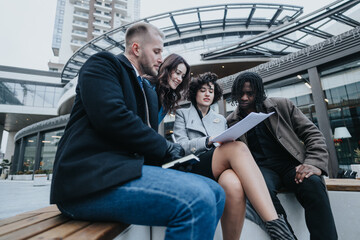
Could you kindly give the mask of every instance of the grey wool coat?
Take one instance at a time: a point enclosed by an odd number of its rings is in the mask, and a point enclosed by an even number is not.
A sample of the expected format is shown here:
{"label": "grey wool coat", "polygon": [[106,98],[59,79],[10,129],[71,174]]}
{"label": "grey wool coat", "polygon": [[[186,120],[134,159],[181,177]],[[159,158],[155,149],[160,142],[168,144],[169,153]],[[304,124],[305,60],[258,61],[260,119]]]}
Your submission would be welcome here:
{"label": "grey wool coat", "polygon": [[[322,134],[312,121],[310,121],[289,99],[277,97],[275,98],[265,98],[263,105],[266,113],[275,112],[264,122],[280,144],[300,163],[312,165],[322,170],[324,174],[328,175],[328,161],[329,157],[325,140]],[[242,119],[239,116],[239,109],[237,106],[236,110],[227,117],[228,124],[230,127]],[[240,140],[247,144],[247,138],[245,133],[244,135],[240,137]]]}
{"label": "grey wool coat", "polygon": [[206,144],[206,140],[207,136],[211,136],[215,137],[222,132],[227,129],[226,119],[221,115],[217,113],[211,109],[206,116],[201,119],[195,107],[192,105],[188,108],[178,109],[176,112],[176,116],[174,126],[174,134],[177,141],[184,149],[186,155],[191,154],[199,155],[207,150]]}

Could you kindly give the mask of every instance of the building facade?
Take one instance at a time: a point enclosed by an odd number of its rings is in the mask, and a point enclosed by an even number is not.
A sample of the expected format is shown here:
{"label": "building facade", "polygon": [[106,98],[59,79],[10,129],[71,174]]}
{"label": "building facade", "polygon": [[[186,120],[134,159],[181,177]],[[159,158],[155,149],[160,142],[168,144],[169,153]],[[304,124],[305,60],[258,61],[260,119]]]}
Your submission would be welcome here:
{"label": "building facade", "polygon": [[[236,108],[230,101],[230,90],[235,77],[244,70],[257,72],[263,77],[267,96],[289,97],[319,128],[325,136],[331,159],[329,168],[331,177],[336,177],[338,167],[350,169],[352,165],[359,165],[360,161],[359,139],[360,117],[360,81],[359,77],[360,69],[360,31],[359,15],[360,1],[341,0],[301,18],[297,18],[301,8],[289,12],[288,17],[280,18],[282,6],[273,6],[272,13],[266,18],[254,18],[255,7],[261,9],[267,7],[263,4],[246,6],[239,4],[209,6],[201,8],[181,10],[151,17],[141,20],[156,24],[160,20],[169,24],[162,25],[165,36],[165,44],[164,53],[168,53],[181,51],[184,56],[186,48],[191,53],[203,53],[195,56],[196,62],[191,65],[193,72],[218,71],[223,77],[219,80],[224,92],[224,97],[214,107],[216,111],[226,116]],[[76,75],[82,64],[94,53],[105,50],[117,54],[123,51],[123,39],[126,26],[122,26],[88,42],[69,59],[61,76],[63,82],[67,82],[57,104],[57,110],[60,117],[43,121],[20,130],[14,137],[15,145],[14,164],[11,170],[13,174],[20,171],[48,170],[54,157],[58,141],[61,137],[74,99],[77,80]],[[159,129],[161,133],[170,138],[174,119],[173,115],[168,115]],[[231,10],[235,11],[248,9],[246,16],[234,20]],[[212,11],[223,14],[221,20],[215,13],[210,15],[215,19],[205,21],[205,14]],[[190,21],[192,15],[196,16],[194,22]],[[180,19],[187,21],[181,24]],[[340,28],[343,33],[337,34]],[[183,107],[188,104],[183,101]],[[219,46],[214,45],[218,40]],[[219,70],[213,67],[220,66]]]}
{"label": "building facade", "polygon": [[57,0],[57,6],[54,27],[52,45],[54,56],[58,57],[58,62],[49,62],[49,70],[59,72],[72,54],[86,43],[91,40],[105,33],[110,30],[130,23],[138,19],[140,14],[140,0]]}
{"label": "building facade", "polygon": [[9,160],[14,159],[14,138],[17,132],[25,127],[50,118],[58,116],[57,109],[59,100],[63,94],[65,84],[61,82],[60,73],[12,67],[4,66],[0,66],[0,141],[1,143],[3,130],[8,131],[7,145],[4,158]]}
{"label": "building facade", "polygon": [[[267,95],[271,97],[287,97],[307,116],[317,125],[325,137],[330,155],[330,163],[329,168],[331,176],[335,177],[339,167],[347,170],[352,168],[357,170],[360,163],[360,94],[360,24],[359,26],[317,44],[280,58],[247,70],[259,73],[263,79]],[[234,106],[230,104],[230,88],[235,78],[238,74],[234,74],[221,80],[225,93],[225,107],[223,113],[227,115],[234,110]]]}
{"label": "building facade", "polygon": [[[330,169],[332,177],[336,176],[338,168],[350,169],[352,165],[360,164],[360,78],[360,26],[341,35],[314,46],[310,48],[258,66],[247,71],[256,71],[263,77],[267,96],[287,97],[293,101],[297,107],[317,125],[326,138],[331,158]],[[13,173],[17,171],[31,170],[26,166],[32,166],[38,169],[48,168],[53,159],[57,143],[63,132],[68,116],[66,115],[38,123],[36,126],[29,126],[33,130],[25,129],[21,130],[15,137],[16,145],[15,156],[17,169],[12,169]],[[224,90],[224,98],[214,106],[215,110],[226,116],[234,110],[236,106],[230,102],[230,88],[237,74],[219,80]],[[165,118],[163,132],[168,138],[172,131],[174,117],[169,115]],[[349,134],[336,135],[336,129],[346,127]],[[49,159],[44,162],[44,154]],[[53,124],[59,120],[60,124]]]}

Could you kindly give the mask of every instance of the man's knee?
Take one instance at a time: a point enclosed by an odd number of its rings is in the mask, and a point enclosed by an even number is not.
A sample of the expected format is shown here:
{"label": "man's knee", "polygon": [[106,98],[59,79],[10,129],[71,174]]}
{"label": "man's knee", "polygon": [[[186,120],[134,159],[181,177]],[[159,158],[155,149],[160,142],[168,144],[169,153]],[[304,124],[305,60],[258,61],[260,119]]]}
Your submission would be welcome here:
{"label": "man's knee", "polygon": [[212,207],[225,202],[225,193],[223,189],[219,184],[212,180],[208,179],[204,180],[203,178],[202,181],[199,181],[195,189],[192,189],[193,192],[196,193],[197,197],[197,204],[201,204],[205,207]]}
{"label": "man's knee", "polygon": [[328,197],[326,187],[322,177],[315,175],[313,175],[301,182],[297,191],[297,196],[304,199],[308,199],[314,203],[317,202],[325,200],[323,199],[328,199]]}
{"label": "man's knee", "polygon": [[[210,182],[201,180],[197,182],[196,187],[190,189],[191,193],[187,194],[186,191],[183,195],[183,201],[181,209],[178,213],[180,219],[187,218],[191,218],[194,223],[199,222],[206,222],[209,227],[214,226],[215,229],[218,220],[219,220],[223,212],[225,203],[225,193],[221,186],[214,181]],[[192,195],[191,197],[188,195]]]}
{"label": "man's knee", "polygon": [[324,182],[321,176],[313,175],[308,178],[305,178],[302,183],[301,182],[299,186],[302,190],[307,189],[309,190],[307,191],[314,191],[316,192],[322,190],[326,190],[326,187]]}

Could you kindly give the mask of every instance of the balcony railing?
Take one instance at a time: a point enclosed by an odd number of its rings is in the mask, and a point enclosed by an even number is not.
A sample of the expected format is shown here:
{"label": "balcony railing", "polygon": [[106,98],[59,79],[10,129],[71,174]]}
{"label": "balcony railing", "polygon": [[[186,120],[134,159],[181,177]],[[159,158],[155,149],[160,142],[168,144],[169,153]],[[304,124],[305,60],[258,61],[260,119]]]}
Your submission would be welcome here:
{"label": "balcony railing", "polygon": [[94,17],[97,18],[99,18],[105,20],[111,20],[111,17],[109,13],[109,15],[97,13],[94,13]]}
{"label": "balcony railing", "polygon": [[72,30],[72,33],[79,34],[77,35],[87,36],[87,32],[76,30]]}
{"label": "balcony railing", "polygon": [[74,4],[75,9],[76,8],[77,8],[85,10],[89,10],[89,5],[87,4],[85,4],[77,2]]}
{"label": "balcony railing", "polygon": [[104,5],[97,3],[94,4],[94,5],[96,9],[99,9],[107,11],[111,11],[112,10],[111,5],[108,4]]}
{"label": "balcony railing", "polygon": [[74,16],[79,16],[83,18],[88,18],[89,16],[89,14],[82,12],[74,11]]}
{"label": "balcony railing", "polygon": [[81,46],[85,44],[86,42],[87,41],[75,40],[77,39],[72,39],[71,42],[71,44]]}
{"label": "balcony railing", "polygon": [[102,29],[106,28],[105,29],[107,30],[112,28],[111,27],[109,24],[98,22],[94,22],[93,25],[98,27]]}
{"label": "balcony railing", "polygon": [[88,27],[88,23],[86,22],[85,22],[74,20],[73,23],[74,24],[88,28],[86,27]]}
{"label": "balcony railing", "polygon": [[126,6],[119,4],[114,4],[114,6],[116,10],[127,11],[127,6]]}

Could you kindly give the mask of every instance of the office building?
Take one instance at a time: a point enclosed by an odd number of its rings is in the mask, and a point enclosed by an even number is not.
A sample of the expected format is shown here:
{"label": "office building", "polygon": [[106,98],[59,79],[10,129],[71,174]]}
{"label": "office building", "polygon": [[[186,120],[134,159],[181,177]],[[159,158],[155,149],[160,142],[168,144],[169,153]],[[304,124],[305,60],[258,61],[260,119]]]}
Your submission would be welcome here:
{"label": "office building", "polygon": [[140,11],[140,0],[57,0],[57,6],[53,33],[52,48],[54,55],[59,60],[56,62],[49,62],[48,65],[50,71],[61,71],[63,66],[72,54],[80,48],[87,42],[107,32],[112,29],[117,28],[139,19]]}

